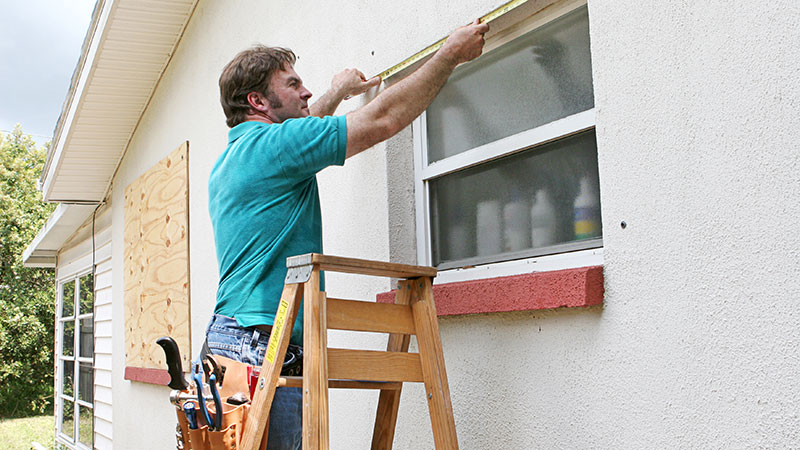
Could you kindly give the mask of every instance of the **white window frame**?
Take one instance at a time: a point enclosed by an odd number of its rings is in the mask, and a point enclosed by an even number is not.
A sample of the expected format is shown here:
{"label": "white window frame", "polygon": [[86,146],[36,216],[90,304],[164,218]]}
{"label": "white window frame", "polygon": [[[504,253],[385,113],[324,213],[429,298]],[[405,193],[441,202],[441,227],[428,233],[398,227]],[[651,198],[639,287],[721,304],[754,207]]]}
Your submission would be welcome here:
{"label": "white window frame", "polygon": [[[460,170],[479,165],[582,132],[595,129],[595,109],[592,108],[575,114],[477,147],[432,163],[428,162],[426,111],[412,123],[414,158],[417,252],[419,264],[429,265],[433,263],[431,241],[430,200],[429,181]],[[514,275],[539,271],[559,270],[603,264],[602,239],[598,239],[600,247],[578,250],[573,247],[584,245],[567,243],[559,246],[559,253],[442,270],[435,280],[437,284]],[[544,25],[586,5],[586,0],[564,0],[554,4],[540,13],[500,31],[486,43],[484,55],[520,36]]]}
{"label": "white window frame", "polygon": [[[80,324],[82,320],[87,319],[94,321],[94,306],[89,313],[80,314],[80,291],[81,279],[94,273],[91,268],[70,275],[57,281],[56,300],[56,332],[57,342],[55,360],[56,360],[55,403],[54,408],[55,430],[55,438],[56,444],[70,449],[91,450],[94,446],[94,404],[80,399],[79,385],[80,381],[80,363],[90,363],[94,373],[94,350],[91,357],[80,357],[80,351],[81,335]],[[77,416],[79,412],[79,407],[88,409],[92,411],[92,438],[91,447],[87,446],[79,441],[80,420],[73,420],[72,441],[67,435],[63,434],[63,408],[64,402],[71,402],[73,406],[73,416]],[[73,396],[63,395],[63,388],[64,376],[63,369],[65,361],[73,361]],[[73,334],[73,356],[63,356],[64,345],[63,336],[65,324],[71,321],[74,325]],[[63,294],[65,286],[73,281],[73,315],[66,317],[62,317],[64,299]],[[94,391],[94,376],[91,389]],[[92,294],[94,297],[94,286],[92,286]],[[94,341],[94,323],[92,337]]]}

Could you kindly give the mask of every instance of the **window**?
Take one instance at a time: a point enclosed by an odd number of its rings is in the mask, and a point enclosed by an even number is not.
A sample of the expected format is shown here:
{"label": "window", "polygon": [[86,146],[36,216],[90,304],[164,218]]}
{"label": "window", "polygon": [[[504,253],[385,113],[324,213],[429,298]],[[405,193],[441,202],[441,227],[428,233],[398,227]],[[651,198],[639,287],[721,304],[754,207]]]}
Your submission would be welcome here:
{"label": "window", "polygon": [[75,278],[60,282],[58,286],[57,333],[59,344],[57,348],[56,406],[57,442],[62,448],[74,449],[93,448],[94,428],[93,400],[94,374],[93,366],[94,346],[94,308],[93,275],[89,273]]}
{"label": "window", "polygon": [[587,7],[583,5],[560,14],[543,25],[523,24],[514,27],[516,37],[500,32],[497,38],[508,41],[485,52],[483,56],[458,68],[425,113],[414,122],[417,207],[420,261],[445,269],[457,268],[602,248],[599,187]]}

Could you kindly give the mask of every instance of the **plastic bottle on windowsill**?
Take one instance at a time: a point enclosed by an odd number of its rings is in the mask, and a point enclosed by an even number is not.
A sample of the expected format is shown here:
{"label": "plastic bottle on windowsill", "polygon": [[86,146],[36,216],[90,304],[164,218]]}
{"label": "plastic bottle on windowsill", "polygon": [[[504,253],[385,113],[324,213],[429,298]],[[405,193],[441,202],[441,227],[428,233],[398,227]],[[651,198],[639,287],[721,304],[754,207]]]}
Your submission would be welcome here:
{"label": "plastic bottle on windowsill", "polygon": [[556,211],[549,194],[547,190],[543,189],[539,189],[536,193],[534,202],[530,210],[531,224],[531,241],[533,248],[543,247],[555,244],[557,240],[557,228]]}
{"label": "plastic bottle on windowsill", "polygon": [[448,244],[447,248],[449,253],[445,259],[450,260],[456,260],[466,258],[474,255],[469,245],[474,239],[470,237],[470,233],[466,221],[466,217],[461,209],[457,208],[454,212],[448,234]]}
{"label": "plastic bottle on windowsill", "polygon": [[579,194],[574,202],[574,218],[575,240],[590,239],[601,235],[601,227],[599,201],[599,196],[597,192],[597,182],[588,176],[583,176],[580,181],[580,189]]}
{"label": "plastic bottle on windowsill", "polygon": [[503,230],[504,252],[512,252],[528,249],[531,245],[530,220],[531,219],[529,202],[521,194],[518,190],[513,190],[510,201],[505,204],[503,210]]}
{"label": "plastic bottle on windowsill", "polygon": [[478,256],[487,256],[501,253],[503,248],[502,243],[502,225],[501,221],[502,217],[501,206],[499,200],[486,200],[478,203],[476,216],[477,252]]}

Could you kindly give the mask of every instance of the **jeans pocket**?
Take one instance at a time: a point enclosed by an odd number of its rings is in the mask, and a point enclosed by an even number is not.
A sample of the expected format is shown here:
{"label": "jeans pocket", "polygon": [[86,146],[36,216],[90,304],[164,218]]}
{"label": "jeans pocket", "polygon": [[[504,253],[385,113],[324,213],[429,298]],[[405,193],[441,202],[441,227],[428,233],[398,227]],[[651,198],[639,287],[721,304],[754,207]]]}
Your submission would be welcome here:
{"label": "jeans pocket", "polygon": [[220,333],[210,330],[207,336],[207,340],[208,346],[212,353],[224,356],[235,360],[239,360],[242,346],[242,339],[226,333]]}

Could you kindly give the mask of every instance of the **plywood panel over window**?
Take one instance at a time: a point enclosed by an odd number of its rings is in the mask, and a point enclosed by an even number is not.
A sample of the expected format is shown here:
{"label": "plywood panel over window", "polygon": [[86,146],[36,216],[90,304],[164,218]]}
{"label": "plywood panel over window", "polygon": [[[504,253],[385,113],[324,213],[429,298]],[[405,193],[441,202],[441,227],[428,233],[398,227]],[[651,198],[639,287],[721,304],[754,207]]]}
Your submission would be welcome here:
{"label": "plywood panel over window", "polygon": [[180,346],[184,368],[189,364],[190,350],[189,293],[188,142],[182,145],[129,185],[125,190],[124,268],[126,368],[153,369],[166,369],[163,351],[154,342],[161,336],[171,336]]}

